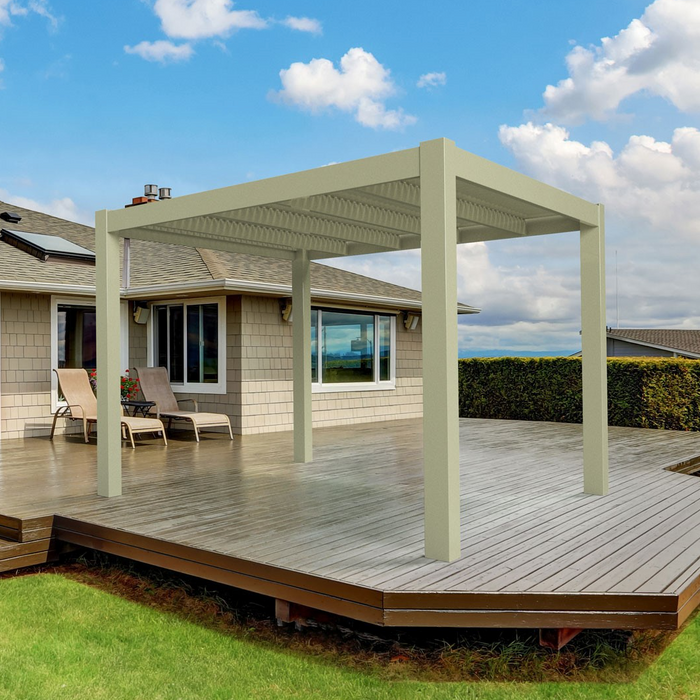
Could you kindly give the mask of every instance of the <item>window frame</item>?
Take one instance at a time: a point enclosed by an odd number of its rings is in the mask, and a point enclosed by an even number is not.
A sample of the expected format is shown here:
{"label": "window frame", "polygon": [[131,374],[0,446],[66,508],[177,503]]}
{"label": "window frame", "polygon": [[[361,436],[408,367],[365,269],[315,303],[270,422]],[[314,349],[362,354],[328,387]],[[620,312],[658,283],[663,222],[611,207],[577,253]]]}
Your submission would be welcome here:
{"label": "window frame", "polygon": [[[50,309],[50,355],[51,369],[50,374],[51,392],[51,409],[54,413],[58,408],[66,405],[65,401],[58,401],[58,383],[56,373],[52,370],[58,367],[58,306],[85,306],[96,307],[96,300],[91,297],[65,297],[52,295]],[[123,371],[129,368],[129,336],[128,313],[128,301],[120,300],[120,316],[121,336],[120,357]]]}
{"label": "window frame", "polygon": [[[312,306],[312,310],[317,312],[317,380],[312,382],[312,393],[338,393],[366,391],[396,390],[396,334],[397,318],[395,314],[383,312],[363,311],[348,309]],[[322,337],[322,318],[324,310],[331,313],[365,314],[373,317],[374,332],[373,345],[373,360],[374,382],[367,382],[323,383],[322,378],[323,373],[321,364],[323,355],[321,347]],[[379,317],[388,317],[390,321],[390,380],[380,380],[380,344],[379,340],[380,330]]]}
{"label": "window frame", "polygon": [[174,393],[185,394],[214,394],[223,395],[227,394],[226,369],[227,348],[226,321],[226,296],[211,297],[160,299],[149,302],[148,306],[150,310],[147,327],[147,366],[152,367],[157,367],[156,348],[156,338],[155,306],[183,306],[183,357],[186,358],[187,346],[187,306],[198,306],[204,304],[218,304],[218,324],[217,359],[219,382],[213,383],[187,382],[186,370],[183,374],[183,383],[170,383],[171,388]]}

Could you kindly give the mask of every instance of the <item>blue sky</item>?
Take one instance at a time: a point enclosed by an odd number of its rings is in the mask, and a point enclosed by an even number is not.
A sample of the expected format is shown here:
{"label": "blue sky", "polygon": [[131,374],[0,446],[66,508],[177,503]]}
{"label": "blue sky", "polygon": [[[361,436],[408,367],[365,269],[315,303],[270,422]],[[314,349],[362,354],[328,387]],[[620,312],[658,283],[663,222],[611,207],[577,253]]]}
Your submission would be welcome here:
{"label": "blue sky", "polygon": [[[426,139],[447,136],[463,148],[606,205],[608,216],[608,323],[616,324],[614,257],[617,250],[620,326],[700,327],[700,313],[694,292],[700,233],[700,4],[696,0],[512,2],[377,3],[273,2],[232,3],[226,0],[123,0],[111,3],[59,2],[55,0],[0,0],[0,127],[4,148],[0,178],[0,198],[87,222],[95,209],[121,207],[148,182],[170,187],[178,195],[413,146]],[[568,352],[578,349],[578,240],[573,235],[460,247],[460,299],[483,308],[482,315],[460,320],[460,352]],[[419,256],[406,254],[342,260],[338,265],[409,286],[420,286]]]}

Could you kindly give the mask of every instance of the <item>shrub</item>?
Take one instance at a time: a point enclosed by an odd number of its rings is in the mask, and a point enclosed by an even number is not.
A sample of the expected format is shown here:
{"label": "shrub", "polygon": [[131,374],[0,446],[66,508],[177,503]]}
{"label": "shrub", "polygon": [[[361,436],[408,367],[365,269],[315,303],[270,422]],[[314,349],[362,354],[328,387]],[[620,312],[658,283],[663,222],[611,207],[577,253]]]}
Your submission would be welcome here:
{"label": "shrub", "polygon": [[[473,358],[459,361],[459,408],[461,417],[496,418],[580,423],[582,419],[581,378],[581,358]],[[610,425],[681,430],[700,430],[700,361],[679,359],[641,358],[616,358],[608,360],[608,404]]]}

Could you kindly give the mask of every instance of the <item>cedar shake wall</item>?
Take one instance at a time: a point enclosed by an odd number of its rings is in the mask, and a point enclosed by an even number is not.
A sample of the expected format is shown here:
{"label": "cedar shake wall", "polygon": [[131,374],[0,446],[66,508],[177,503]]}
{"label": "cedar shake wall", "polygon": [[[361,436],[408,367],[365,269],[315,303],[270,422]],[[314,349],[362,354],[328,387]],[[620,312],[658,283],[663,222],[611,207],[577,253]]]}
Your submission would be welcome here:
{"label": "cedar shake wall", "polygon": [[[196,397],[200,411],[221,412],[229,414],[235,433],[246,434],[291,430],[293,425],[292,344],[292,325],[282,321],[278,298],[228,296],[227,304],[227,395],[177,394],[177,398]],[[2,407],[0,430],[3,439],[48,435],[52,421],[50,348],[51,338],[50,295],[2,293],[0,301],[0,392]],[[398,316],[396,326],[396,389],[313,394],[313,420],[316,427],[422,416],[421,331],[407,332]],[[147,362],[147,326],[134,323],[131,303],[129,306],[129,367],[144,366]],[[67,421],[60,420],[56,429],[62,433]]]}
{"label": "cedar shake wall", "polygon": [[[292,339],[292,326],[282,320],[278,298],[242,297],[241,324],[241,336],[243,343],[241,355],[241,393],[242,433],[247,434],[289,430],[293,428]],[[396,364],[396,389],[313,394],[313,425],[318,427],[422,416],[422,388],[421,335],[420,331],[406,332],[399,316],[396,325],[397,351]]]}
{"label": "cedar shake wall", "polygon": [[[227,385],[227,394],[195,394],[176,392],[176,399],[195,398],[200,412],[226,413],[230,418],[233,432],[242,434],[241,411],[241,342],[240,335],[241,297],[229,296],[226,303],[227,323],[227,356],[226,363]],[[130,328],[130,367],[147,366],[147,326],[135,324],[132,317]],[[191,410],[191,404],[184,403],[181,408],[185,410]],[[192,430],[190,426],[181,428]]]}
{"label": "cedar shake wall", "polygon": [[[50,347],[51,337],[50,300],[49,295],[41,295],[3,292],[0,296],[0,350],[1,412],[0,429],[3,439],[29,437],[48,434],[52,422],[50,393],[51,385]],[[58,427],[62,430],[66,421],[61,421]]]}

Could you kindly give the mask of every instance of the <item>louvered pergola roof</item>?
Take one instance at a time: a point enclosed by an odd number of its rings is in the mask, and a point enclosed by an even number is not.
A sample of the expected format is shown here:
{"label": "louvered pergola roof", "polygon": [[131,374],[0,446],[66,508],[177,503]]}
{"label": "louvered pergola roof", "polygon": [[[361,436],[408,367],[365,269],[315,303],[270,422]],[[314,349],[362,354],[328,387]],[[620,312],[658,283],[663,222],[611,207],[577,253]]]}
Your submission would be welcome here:
{"label": "louvered pergola roof", "polygon": [[[168,201],[109,212],[109,230],[121,236],[282,258],[293,259],[296,250],[306,249],[311,260],[419,248],[421,244],[421,223],[420,148],[412,149],[175,198]],[[598,215],[597,206],[455,147],[454,151],[457,180],[457,216],[458,242],[463,243],[579,230],[581,223],[595,224]]]}

